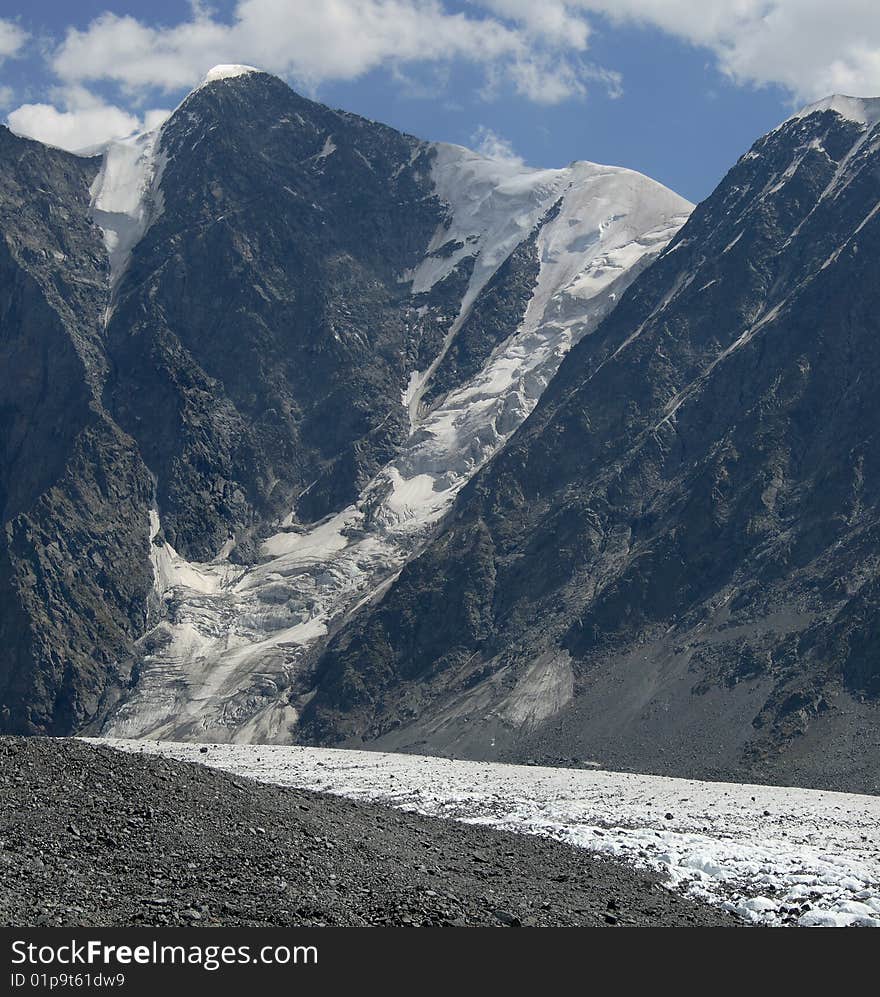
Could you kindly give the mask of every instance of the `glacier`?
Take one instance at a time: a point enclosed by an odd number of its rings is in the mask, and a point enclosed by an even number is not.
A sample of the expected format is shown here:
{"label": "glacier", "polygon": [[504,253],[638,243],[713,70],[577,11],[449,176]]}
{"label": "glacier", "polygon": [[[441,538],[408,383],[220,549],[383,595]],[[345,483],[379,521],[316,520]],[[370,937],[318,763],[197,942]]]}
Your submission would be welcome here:
{"label": "glacier", "polygon": [[[208,563],[188,563],[161,535],[159,510],[148,509],[157,622],[143,638],[136,682],[107,718],[102,732],[114,736],[226,741],[292,742],[300,706],[290,694],[324,640],[365,602],[379,598],[407,561],[422,551],[463,485],[496,453],[529,415],[569,349],[598,326],[631,282],[663,251],[693,209],[690,203],[662,185],[634,171],[579,160],[559,169],[533,169],[515,159],[490,157],[445,143],[418,143],[431,154],[431,185],[447,211],[416,268],[399,276],[413,296],[422,294],[451,274],[466,255],[473,258],[472,271],[442,346],[426,370],[411,371],[400,401],[409,411],[411,434],[398,454],[368,483],[354,503],[313,526],[299,524],[292,510],[263,542],[258,563],[247,568],[228,561],[230,542]],[[133,249],[163,210],[162,177],[166,164],[161,125],[153,131],[110,143],[91,191],[93,217],[102,230],[110,259],[110,290],[119,286]],[[498,267],[536,230],[539,273],[523,319],[474,376],[428,407],[422,400],[433,374]],[[211,70],[196,90],[259,71],[251,66],[223,65]],[[174,113],[186,113],[187,97]]]}

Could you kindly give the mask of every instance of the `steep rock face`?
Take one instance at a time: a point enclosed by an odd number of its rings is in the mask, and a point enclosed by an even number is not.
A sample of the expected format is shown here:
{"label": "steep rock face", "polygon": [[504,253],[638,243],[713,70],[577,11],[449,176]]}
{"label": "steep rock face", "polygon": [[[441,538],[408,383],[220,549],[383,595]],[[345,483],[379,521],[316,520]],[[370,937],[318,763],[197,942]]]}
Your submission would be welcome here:
{"label": "steep rock face", "polygon": [[102,342],[104,311],[108,303],[107,260],[100,231],[89,222],[89,188],[99,164],[16,137],[0,128],[0,457],[0,728],[25,733],[67,731],[90,719],[114,679],[130,666],[134,640],[144,627],[152,578],[147,559],[147,522],[144,513],[153,485],[132,444],[110,420],[100,404],[100,389],[107,368]]}
{"label": "steep rock face", "polygon": [[0,511],[5,521],[24,509],[58,476],[70,444],[87,418],[88,405],[103,369],[100,314],[107,301],[104,278],[105,257],[99,233],[87,223],[89,185],[97,170],[97,164],[14,136],[5,128],[0,128],[0,304],[2,325],[0,403]]}
{"label": "steep rock face", "polygon": [[107,336],[115,371],[107,389],[108,404],[123,427],[133,435],[156,478],[164,532],[181,553],[210,560],[232,536],[287,510],[301,492],[309,494],[301,507],[307,518],[319,518],[347,503],[394,452],[408,427],[399,400],[408,359],[419,344],[420,324],[399,278],[419,261],[444,214],[427,181],[428,147],[390,129],[304,100],[271,75],[252,73],[207,84],[189,96],[163,129],[153,154],[159,176],[154,221],[134,249],[118,288]]}
{"label": "steep rock face", "polygon": [[130,440],[105,418],[97,417],[78,435],[62,476],[39,498],[32,509],[7,523],[0,561],[0,585],[5,611],[0,617],[0,637],[4,645],[3,727],[23,733],[65,733],[79,728],[94,718],[106,696],[112,698],[127,685],[134,659],[134,643],[146,627],[153,577],[149,560],[148,522],[143,514],[152,497],[152,481]]}
{"label": "steep rock face", "polygon": [[[456,750],[477,755],[571,755],[661,771],[834,781],[854,777],[862,788],[875,787],[879,772],[859,755],[877,744],[877,534],[880,497],[878,306],[880,302],[880,133],[878,103],[837,99],[798,115],[755,144],[594,334],[573,348],[533,414],[504,450],[464,489],[440,536],[400,577],[380,604],[337,635],[320,662],[306,723],[313,736],[329,739],[355,735],[386,745]],[[511,698],[530,690],[540,700],[549,673],[552,687],[573,673],[573,699],[525,732],[510,722]]]}

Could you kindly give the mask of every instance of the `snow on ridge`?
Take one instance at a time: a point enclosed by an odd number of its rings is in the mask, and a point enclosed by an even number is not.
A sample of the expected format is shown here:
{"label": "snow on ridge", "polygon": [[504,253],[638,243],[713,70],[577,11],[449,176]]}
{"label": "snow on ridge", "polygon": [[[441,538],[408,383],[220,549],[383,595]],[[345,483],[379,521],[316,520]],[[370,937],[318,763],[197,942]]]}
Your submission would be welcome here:
{"label": "snow on ridge", "polygon": [[797,120],[815,113],[831,110],[848,120],[870,127],[880,122],[880,97],[867,98],[850,96],[839,94],[832,94],[803,108],[790,117],[787,121]]}
{"label": "snow on ridge", "polygon": [[[426,258],[412,274],[414,294],[422,293],[449,274],[463,258],[476,255],[477,260],[472,278],[464,299],[465,308],[469,306],[497,268],[528,234],[569,184],[568,172],[564,169],[535,170],[513,160],[490,158],[462,147],[444,143],[433,143],[434,153],[431,172],[435,193],[448,207],[450,224],[439,227],[427,249]],[[430,255],[451,242],[462,242],[462,247],[442,258]]]}
{"label": "snow on ridge", "polygon": [[212,68],[197,87],[187,96],[163,124],[152,130],[105,143],[102,147],[81,151],[79,156],[103,151],[103,165],[91,188],[91,208],[93,217],[103,232],[110,263],[110,288],[118,286],[132,251],[162,210],[160,184],[165,160],[159,148],[163,127],[197,90],[213,82],[263,72],[255,67],[238,64],[220,64]]}
{"label": "snow on ridge", "polygon": [[711,782],[605,771],[500,764],[365,751],[268,745],[214,744],[203,754],[197,744],[98,740],[118,750],[164,755],[205,765],[270,784],[322,791],[358,800],[388,804],[409,811],[507,830],[549,837],[662,874],[666,887],[730,910],[751,923],[769,925],[880,927],[880,797],[783,787]]}
{"label": "snow on ridge", "polygon": [[[689,213],[693,205],[649,177],[624,167],[606,166],[581,159],[561,168],[532,168],[518,160],[488,157],[463,147],[446,143],[431,143],[434,154],[431,173],[436,195],[449,207],[449,224],[441,224],[427,248],[426,258],[411,274],[414,295],[423,292],[448,275],[464,257],[477,256],[474,274],[464,300],[468,305],[475,299],[497,268],[532,230],[559,198],[600,177],[617,176],[622,182],[641,187],[643,194],[665,192],[683,214]],[[442,247],[453,242],[462,242],[464,246],[441,258],[431,256]]]}
{"label": "snow on ridge", "polygon": [[[661,215],[668,219],[669,237],[682,225],[694,205],[654,180],[627,168],[606,166],[581,160],[562,168],[546,169],[527,167],[520,160],[489,157],[457,145],[433,143],[432,177],[435,193],[448,208],[447,220],[439,226],[427,249],[424,261],[410,273],[413,294],[423,293],[448,276],[463,259],[475,257],[473,271],[455,322],[449,328],[445,345],[427,370],[416,373],[405,394],[413,427],[419,423],[422,395],[478,296],[499,267],[561,199],[563,220],[553,219],[539,235],[540,273],[524,327],[531,331],[539,325],[552,298],[602,258],[604,252],[634,245],[636,251],[607,263],[606,276],[617,276],[646,251],[638,242],[644,233],[655,225]],[[601,290],[601,285],[582,283],[578,297],[589,299]],[[442,247],[459,244],[451,253],[436,255]],[[548,243],[548,229],[554,232],[552,248]]]}

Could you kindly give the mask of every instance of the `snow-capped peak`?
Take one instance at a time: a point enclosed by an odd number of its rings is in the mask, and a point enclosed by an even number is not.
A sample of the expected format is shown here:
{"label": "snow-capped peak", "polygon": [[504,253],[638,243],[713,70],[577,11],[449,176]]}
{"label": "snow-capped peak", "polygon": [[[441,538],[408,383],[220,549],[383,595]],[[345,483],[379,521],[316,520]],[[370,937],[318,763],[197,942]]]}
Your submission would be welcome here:
{"label": "snow-capped peak", "polygon": [[880,97],[868,98],[855,97],[839,94],[833,94],[803,108],[787,120],[795,120],[806,117],[814,113],[831,110],[848,120],[870,127],[880,122]]}
{"label": "snow-capped peak", "polygon": [[245,75],[252,73],[258,73],[262,71],[254,67],[242,64],[219,64],[210,69],[202,81],[202,85],[221,80],[239,77]]}

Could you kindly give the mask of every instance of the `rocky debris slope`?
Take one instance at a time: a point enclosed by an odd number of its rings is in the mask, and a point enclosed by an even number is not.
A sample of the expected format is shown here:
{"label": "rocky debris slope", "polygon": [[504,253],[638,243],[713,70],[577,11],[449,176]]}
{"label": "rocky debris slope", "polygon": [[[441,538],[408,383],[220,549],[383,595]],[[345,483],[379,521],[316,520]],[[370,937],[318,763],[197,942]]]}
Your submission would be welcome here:
{"label": "rocky debris slope", "polygon": [[0,820],[0,925],[386,925],[585,926],[650,925],[687,926],[736,924],[730,916],[675,895],[647,875],[562,844],[412,815],[309,792],[273,787],[168,759],[128,755],[67,740],[0,738],[0,781],[4,804]]}
{"label": "rocky debris slope", "polygon": [[880,787],[880,673],[878,669],[880,474],[878,311],[880,300],[880,102],[838,98],[807,109],[758,141],[692,216],[653,266],[640,276],[597,331],[574,346],[531,416],[499,455],[468,483],[432,546],[405,567],[383,599],[335,636],[320,662],[302,728],[317,740],[488,758],[588,757],[606,766],[701,777],[782,781],[876,792]]}

